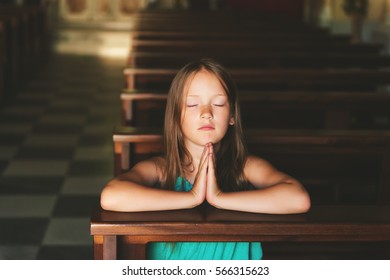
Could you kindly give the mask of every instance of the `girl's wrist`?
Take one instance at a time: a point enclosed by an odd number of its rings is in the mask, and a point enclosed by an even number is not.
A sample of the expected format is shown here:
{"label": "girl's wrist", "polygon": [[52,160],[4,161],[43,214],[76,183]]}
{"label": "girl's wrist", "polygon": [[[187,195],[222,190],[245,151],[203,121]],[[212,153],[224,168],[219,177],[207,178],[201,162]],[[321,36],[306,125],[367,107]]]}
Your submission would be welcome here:
{"label": "girl's wrist", "polygon": [[224,193],[220,192],[219,193],[207,196],[207,202],[211,205],[216,208],[223,208],[221,205],[223,194]]}
{"label": "girl's wrist", "polygon": [[193,202],[193,207],[195,207],[203,203],[205,199],[205,196],[201,194],[200,194],[195,190],[192,189],[189,193],[191,195]]}

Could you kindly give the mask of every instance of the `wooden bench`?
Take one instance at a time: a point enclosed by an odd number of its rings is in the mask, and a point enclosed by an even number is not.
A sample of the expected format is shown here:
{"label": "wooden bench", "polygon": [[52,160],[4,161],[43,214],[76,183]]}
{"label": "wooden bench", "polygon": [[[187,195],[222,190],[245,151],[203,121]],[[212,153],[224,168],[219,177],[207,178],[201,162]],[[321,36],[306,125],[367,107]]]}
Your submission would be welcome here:
{"label": "wooden bench", "polygon": [[272,16],[244,13],[240,13],[236,11],[231,13],[225,12],[207,12],[203,13],[195,12],[195,13],[181,11],[176,13],[172,12],[163,12],[146,15],[145,13],[137,13],[132,16],[135,22],[135,30],[150,31],[194,31],[199,32],[206,31],[225,32],[260,33],[276,31],[281,31],[285,33],[297,31],[311,33],[317,33],[319,29],[325,32],[329,31],[325,28],[314,27],[306,24],[301,21],[291,20],[273,15]]}
{"label": "wooden bench", "polygon": [[[302,181],[310,193],[315,204],[390,204],[390,131],[342,130],[275,130],[245,129],[245,136],[249,152],[266,159],[279,169]],[[126,171],[139,161],[162,153],[163,149],[161,129],[152,128],[116,127],[113,134],[114,150],[114,174],[118,175]]]}
{"label": "wooden bench", "polygon": [[[169,211],[128,213],[113,212],[97,209],[91,218],[90,231],[94,239],[94,259],[147,259],[146,247],[149,242],[210,241],[259,241],[263,243],[264,259],[388,259],[390,255],[390,206],[314,206],[307,214],[291,215],[272,215],[220,210],[205,205],[193,209]],[[283,252],[279,252],[272,247],[278,243],[282,244]]]}
{"label": "wooden bench", "polygon": [[281,23],[278,25],[264,25],[256,27],[241,25],[234,22],[227,22],[224,27],[222,23],[217,23],[214,27],[212,23],[198,25],[200,24],[183,24],[179,21],[174,23],[162,24],[163,20],[159,21],[153,21],[146,23],[136,22],[133,29],[130,33],[130,38],[146,40],[151,39],[196,39],[205,40],[206,38],[225,39],[245,39],[252,38],[263,39],[267,38],[272,39],[283,38],[294,38],[295,34],[299,38],[304,39],[313,36],[313,40],[317,39],[323,42],[325,38],[330,38],[331,41],[348,43],[348,36],[331,34],[329,29],[320,27],[300,26],[298,27],[294,26],[290,27]]}
{"label": "wooden bench", "polygon": [[0,55],[2,57],[0,60],[3,68],[1,81],[3,79],[3,91],[10,95],[17,87],[21,83],[22,79],[31,75],[31,71],[34,67],[39,55],[43,52],[46,28],[46,13],[47,7],[44,5],[21,5],[23,6],[14,5],[0,4],[0,23],[2,27]]}
{"label": "wooden bench", "polygon": [[11,17],[17,21],[18,30],[16,34],[12,35],[15,41],[13,45],[17,47],[13,50],[16,54],[18,59],[18,71],[21,77],[26,75],[25,71],[26,67],[29,67],[29,59],[31,58],[31,54],[34,50],[34,33],[35,29],[34,24],[34,7],[27,8],[23,6],[9,5],[0,5],[0,17],[4,16]]}
{"label": "wooden bench", "polygon": [[6,50],[5,31],[5,26],[4,22],[0,19],[0,105],[5,96],[5,80],[6,62]]}
{"label": "wooden bench", "polygon": [[139,30],[131,31],[130,35],[132,39],[145,40],[175,40],[180,39],[189,40],[207,40],[212,38],[215,39],[232,39],[236,40],[245,39],[252,39],[265,41],[269,40],[273,41],[274,39],[281,40],[304,40],[308,38],[322,40],[327,39],[332,41],[349,42],[349,36],[336,34],[332,35],[327,30],[318,28],[317,32],[310,32],[298,30],[290,30],[289,32],[282,30],[279,32],[272,33],[270,32],[262,33],[258,31],[248,32],[237,32],[229,30],[223,30],[217,31],[211,30],[205,30],[201,32],[195,30],[179,31],[172,30],[168,31],[154,30],[144,31],[146,30]]}
{"label": "wooden bench", "polygon": [[[229,71],[239,90],[249,90],[255,88],[261,90],[311,90],[328,91],[332,90],[337,91],[375,91],[382,87],[387,87],[390,83],[390,71],[384,70],[356,69],[340,70],[342,69],[266,69],[256,68],[252,69],[234,68]],[[173,68],[131,68],[127,67],[123,71],[126,89],[136,89],[140,91],[149,90],[168,91],[171,82],[179,69]]]}
{"label": "wooden bench", "polygon": [[[260,128],[303,129],[390,129],[390,92],[326,92],[304,91],[242,91],[237,94],[240,100],[242,120],[244,127]],[[122,125],[145,127],[163,127],[165,111],[167,94],[160,92],[140,92],[124,89],[120,95],[121,103],[121,112]]]}
{"label": "wooden bench", "polygon": [[229,30],[202,30],[204,31],[196,30],[177,31],[173,30],[169,31],[153,30],[146,31],[142,30],[137,30],[131,31],[130,35],[132,40],[165,41],[171,41],[186,40],[195,41],[222,40],[249,41],[270,43],[269,42],[275,43],[298,42],[303,42],[307,43],[313,41],[322,42],[326,44],[330,42],[350,44],[350,40],[349,36],[343,35],[334,35],[327,32],[322,32],[323,30],[318,28],[318,32],[303,30],[286,30],[282,27],[278,29],[272,29],[266,26],[266,29],[246,32],[236,32]]}
{"label": "wooden bench", "polygon": [[[266,259],[388,259],[390,250],[390,215],[390,179],[390,133],[374,131],[286,131],[246,130],[245,134],[250,152],[262,156],[282,170],[288,172],[302,181],[312,197],[312,208],[309,213],[297,215],[266,215],[220,210],[207,206],[186,210],[157,212],[117,213],[98,209],[91,218],[91,233],[94,237],[95,259],[146,259],[146,243],[160,241],[172,242],[181,241],[262,241]],[[138,161],[163,152],[161,129],[145,128],[117,127],[113,135],[115,158],[115,174],[117,175],[127,170]]]}
{"label": "wooden bench", "polygon": [[203,41],[195,40],[132,40],[131,45],[132,51],[143,52],[178,52],[178,53],[196,50],[205,52],[221,50],[224,51],[228,50],[237,52],[238,51],[266,52],[275,51],[298,51],[312,53],[326,53],[330,52],[349,53],[363,54],[372,53],[379,54],[383,48],[382,44],[364,43],[353,45],[342,42],[326,42],[328,43],[314,41],[304,42],[286,42],[282,43],[278,42],[259,42],[251,40],[231,40],[212,39]]}
{"label": "wooden bench", "polygon": [[5,91],[8,94],[15,90],[19,78],[21,74],[21,69],[22,64],[21,55],[21,31],[21,21],[17,16],[8,14],[3,14],[0,10],[0,20],[4,26],[3,45],[4,56],[3,59],[5,69],[3,73],[3,76]]}
{"label": "wooden bench", "polygon": [[168,52],[164,53],[156,52],[130,52],[128,59],[128,67],[147,68],[158,68],[162,66],[169,68],[180,68],[191,61],[198,60],[203,57],[211,57],[222,63],[225,67],[232,68],[296,68],[300,69],[305,68],[339,68],[343,69],[354,68],[377,69],[390,67],[390,55],[372,54],[350,54],[328,53],[320,54],[300,52],[268,52],[264,53],[258,52],[247,53],[235,52],[228,54],[215,51],[214,53],[208,52],[199,52],[194,51],[186,53],[180,53]]}

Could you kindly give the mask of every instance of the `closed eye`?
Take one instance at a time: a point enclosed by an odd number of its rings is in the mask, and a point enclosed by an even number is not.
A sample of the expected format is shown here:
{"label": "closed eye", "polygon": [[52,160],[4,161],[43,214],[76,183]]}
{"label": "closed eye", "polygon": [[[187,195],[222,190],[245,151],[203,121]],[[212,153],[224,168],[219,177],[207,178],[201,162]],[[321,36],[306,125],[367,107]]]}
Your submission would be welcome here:
{"label": "closed eye", "polygon": [[222,107],[226,104],[213,104],[213,105],[218,107]]}
{"label": "closed eye", "polygon": [[185,106],[190,107],[195,107],[199,104],[188,104]]}

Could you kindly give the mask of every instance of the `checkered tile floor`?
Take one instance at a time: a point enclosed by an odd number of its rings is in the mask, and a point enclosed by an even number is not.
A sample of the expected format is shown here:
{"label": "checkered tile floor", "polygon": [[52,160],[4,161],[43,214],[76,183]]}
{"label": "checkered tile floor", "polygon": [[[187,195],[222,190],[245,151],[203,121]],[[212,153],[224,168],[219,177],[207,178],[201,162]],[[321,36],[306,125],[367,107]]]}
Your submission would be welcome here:
{"label": "checkered tile floor", "polygon": [[119,122],[119,94],[123,83],[121,71],[124,65],[124,59],[111,59],[88,56],[78,56],[53,54],[39,69],[8,103],[0,108],[0,259],[93,259],[93,242],[89,232],[89,220],[92,209],[98,205],[100,190],[113,174],[112,128]]}

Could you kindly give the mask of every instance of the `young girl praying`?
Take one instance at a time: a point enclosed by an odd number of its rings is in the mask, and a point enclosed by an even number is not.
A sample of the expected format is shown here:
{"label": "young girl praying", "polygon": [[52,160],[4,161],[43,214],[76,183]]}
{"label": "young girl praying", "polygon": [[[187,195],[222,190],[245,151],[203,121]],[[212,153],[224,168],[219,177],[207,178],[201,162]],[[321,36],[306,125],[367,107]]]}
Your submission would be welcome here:
{"label": "young girl praying", "polygon": [[[169,91],[165,115],[164,141],[165,149],[164,156],[152,158],[138,163],[129,171],[110,181],[103,190],[101,196],[101,205],[104,210],[132,212],[137,211],[154,211],[193,208],[205,202],[217,208],[224,209],[259,213],[282,214],[307,212],[310,207],[310,197],[302,185],[295,179],[276,169],[264,159],[248,154],[244,143],[238,102],[234,83],[225,68],[213,59],[203,59],[185,65],[177,74],[173,80]],[[200,259],[204,260],[217,259],[262,259],[262,250],[260,242],[179,242],[173,243],[155,242],[148,245],[148,259]]]}

